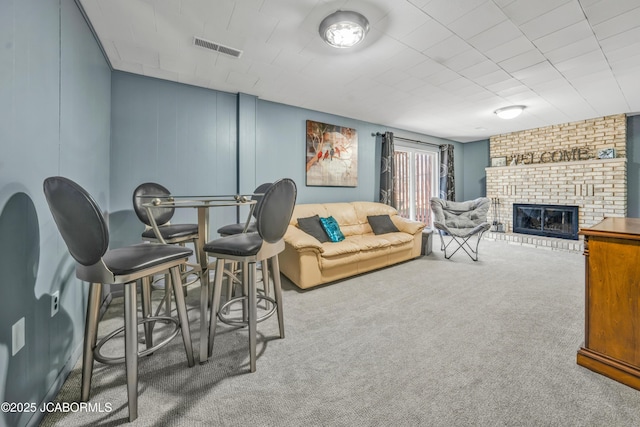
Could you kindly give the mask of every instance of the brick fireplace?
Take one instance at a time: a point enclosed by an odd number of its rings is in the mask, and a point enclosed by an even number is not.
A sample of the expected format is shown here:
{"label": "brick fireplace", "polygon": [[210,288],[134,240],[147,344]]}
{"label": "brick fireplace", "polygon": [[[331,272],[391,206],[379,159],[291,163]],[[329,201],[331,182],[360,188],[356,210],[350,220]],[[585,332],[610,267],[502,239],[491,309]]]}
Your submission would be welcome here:
{"label": "brick fireplace", "polygon": [[[549,236],[525,236],[513,232],[513,204],[532,204],[578,206],[578,228],[593,226],[605,217],[625,217],[627,212],[626,145],[626,115],[616,115],[495,136],[490,138],[490,158],[506,160],[506,166],[495,166],[486,168],[487,186],[487,197],[499,200],[497,208],[491,211],[489,219],[493,220],[495,210],[506,233],[489,233],[489,238],[533,244],[537,246],[553,246]],[[598,158],[598,151],[612,148],[615,152],[615,158]],[[579,249],[573,245],[565,249]],[[558,245],[561,250],[565,245]]]}

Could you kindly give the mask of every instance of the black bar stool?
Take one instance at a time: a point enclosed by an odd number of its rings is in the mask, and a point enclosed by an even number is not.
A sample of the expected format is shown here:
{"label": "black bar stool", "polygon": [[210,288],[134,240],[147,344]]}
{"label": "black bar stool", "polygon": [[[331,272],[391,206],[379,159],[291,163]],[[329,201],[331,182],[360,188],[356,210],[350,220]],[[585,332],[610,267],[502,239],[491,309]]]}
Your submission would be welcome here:
{"label": "black bar stool", "polygon": [[[256,341],[257,323],[269,317],[277,310],[280,338],[284,338],[284,326],[282,297],[278,254],[284,250],[283,238],[292,215],[297,193],[295,182],[285,177],[271,185],[264,195],[260,205],[256,210],[256,232],[231,235],[211,241],[203,246],[208,255],[216,258],[213,300],[210,306],[209,357],[212,352],[217,319],[232,325],[248,326],[250,353],[250,372],[256,371]],[[232,298],[220,308],[220,300],[225,261],[238,262],[242,264],[242,276],[244,295]],[[258,295],[256,285],[256,262],[266,261],[271,270],[274,283],[274,299],[264,295]],[[224,316],[226,307],[239,301],[246,305],[248,311],[246,321],[244,316],[240,319],[231,319]],[[257,306],[260,299],[271,301],[271,309],[265,315],[258,319]]]}
{"label": "black bar stool", "polygon": [[[56,224],[69,251],[76,262],[76,275],[79,279],[91,283],[84,336],[81,394],[82,402],[89,399],[94,359],[104,363],[125,362],[126,368],[129,421],[137,419],[138,357],[150,354],[167,344],[181,331],[189,367],[194,366],[194,360],[185,301],[181,286],[180,269],[186,262],[193,250],[178,246],[149,243],[108,250],[109,231],[105,220],[95,200],[79,185],[65,177],[49,177],[44,182],[44,192]],[[124,284],[124,327],[115,330],[97,343],[98,318],[103,284]],[[150,276],[170,270],[179,320],[169,317],[151,317],[145,299],[149,298]],[[138,352],[137,328],[139,323],[159,322],[175,323],[175,330],[165,339],[153,347],[150,339],[146,340],[147,350]],[[107,357],[99,353],[103,343],[124,330],[125,356],[118,358]],[[137,320],[137,281],[142,281],[143,299],[143,319]]]}

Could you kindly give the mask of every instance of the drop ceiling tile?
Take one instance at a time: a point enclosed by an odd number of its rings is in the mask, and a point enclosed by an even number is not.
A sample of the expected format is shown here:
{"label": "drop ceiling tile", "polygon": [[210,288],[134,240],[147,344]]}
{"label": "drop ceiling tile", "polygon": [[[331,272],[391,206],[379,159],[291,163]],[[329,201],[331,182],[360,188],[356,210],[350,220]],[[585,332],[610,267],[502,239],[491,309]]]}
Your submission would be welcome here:
{"label": "drop ceiling tile", "polygon": [[390,61],[398,68],[406,70],[424,62],[426,58],[423,54],[413,49],[407,47],[399,51],[390,58]]}
{"label": "drop ceiling tile", "polygon": [[297,31],[296,21],[280,21],[274,30],[266,40],[265,40],[267,44],[278,47],[282,49],[298,53],[302,52],[314,38],[320,38],[317,33],[312,34],[310,33]]}
{"label": "drop ceiling tile", "polygon": [[522,32],[509,20],[505,20],[492,27],[485,30],[471,38],[468,41],[471,45],[480,51],[484,52],[500,46],[508,41],[522,36]]}
{"label": "drop ceiling tile", "polygon": [[533,44],[524,36],[520,36],[509,40],[507,42],[485,52],[484,53],[488,58],[497,63],[512,58],[516,57],[530,51],[534,48]]}
{"label": "drop ceiling tile", "polygon": [[499,7],[504,8],[515,2],[517,0],[494,0],[494,3],[498,5]]}
{"label": "drop ceiling tile", "polygon": [[287,51],[281,50],[277,57],[273,60],[273,65],[292,72],[297,73],[310,63],[311,59],[310,57]]}
{"label": "drop ceiling tile", "polygon": [[131,63],[142,64],[154,67],[159,67],[159,56],[158,52],[147,48],[135,45],[134,44],[122,41],[113,42],[123,63]]}
{"label": "drop ceiling tile", "polygon": [[397,88],[397,89],[414,95],[414,91],[419,88],[425,85],[425,83],[423,80],[410,76],[393,86]]}
{"label": "drop ceiling tile", "polygon": [[488,0],[433,0],[422,7],[422,9],[430,16],[442,24],[446,25],[454,21],[487,1]]}
{"label": "drop ceiling tile", "polygon": [[235,6],[228,25],[227,29],[232,32],[236,32],[240,34],[250,34],[251,38],[258,39],[263,41],[268,39],[278,25],[279,20],[272,16],[264,13],[260,13],[256,3],[248,2],[236,2]]}
{"label": "drop ceiling tile", "polygon": [[385,27],[385,31],[389,36],[400,39],[424,25],[428,21],[432,20],[418,8],[411,3],[402,1],[404,2],[392,2],[393,7],[386,16],[375,25]]}
{"label": "drop ceiling tile", "polygon": [[528,22],[557,8],[562,5],[573,0],[537,0],[533,1],[529,0],[517,0],[503,7],[504,12],[517,26]]}
{"label": "drop ceiling tile", "polygon": [[507,18],[499,7],[492,2],[488,1],[475,8],[451,23],[447,26],[456,34],[466,40],[475,36],[489,29],[502,22],[507,20]]}
{"label": "drop ceiling tile", "polygon": [[512,79],[511,75],[507,73],[502,69],[498,69],[498,70],[488,74],[473,79],[476,83],[480,85],[485,87],[503,82],[507,80]]}
{"label": "drop ceiling tile", "polygon": [[532,49],[528,51],[521,54],[498,63],[499,66],[509,73],[515,72],[539,63],[545,61],[544,56],[536,49]]}
{"label": "drop ceiling tile", "polygon": [[466,69],[482,62],[486,61],[486,57],[474,49],[469,49],[451,58],[442,61],[442,64],[451,69],[457,72]]}
{"label": "drop ceiling tile", "polygon": [[584,11],[590,23],[594,26],[630,11],[639,7],[637,0],[617,0],[615,1],[601,1],[584,7]]}
{"label": "drop ceiling tile", "polygon": [[478,82],[478,78],[498,72],[502,72],[501,68],[491,61],[483,57],[481,61],[471,66],[461,70],[459,72],[461,75],[474,81]]}
{"label": "drop ceiling tile", "polygon": [[418,51],[424,51],[452,36],[454,34],[443,25],[432,19],[428,19],[424,24],[408,34],[401,39],[402,42]]}
{"label": "drop ceiling tile", "polygon": [[640,39],[640,26],[621,33],[599,41],[602,49],[605,53],[621,49],[629,49],[630,53],[634,51],[628,48],[635,46]]}
{"label": "drop ceiling tile", "polygon": [[250,92],[250,89],[256,84],[259,79],[258,75],[252,74],[242,73],[234,71],[231,71],[227,77],[227,83],[228,83],[235,87],[239,87],[241,92]]}
{"label": "drop ceiling tile", "polygon": [[431,75],[426,78],[426,82],[436,85],[440,86],[444,84],[453,80],[456,80],[460,78],[459,74],[446,68],[442,70]]}
{"label": "drop ceiling tile", "polygon": [[569,44],[589,38],[594,38],[593,30],[587,21],[581,21],[571,25],[567,26],[559,30],[534,40],[533,43],[541,52],[545,53],[565,46]]}
{"label": "drop ceiling tile", "polygon": [[554,50],[546,52],[545,56],[549,61],[553,63],[566,61],[567,60],[576,57],[595,51],[600,50],[600,47],[594,37],[589,37],[572,43],[568,43],[564,46]]}
{"label": "drop ceiling tile", "polygon": [[187,60],[181,55],[177,55],[159,54],[159,68],[160,68],[166,71],[184,75],[191,73],[195,73],[196,69],[195,63]]}
{"label": "drop ceiling tile", "polygon": [[426,60],[417,65],[406,70],[409,74],[417,78],[426,79],[430,76],[446,69],[443,65],[431,59],[426,59]]}
{"label": "drop ceiling tile", "polygon": [[557,79],[563,77],[547,60],[528,67],[511,73],[514,77],[528,86],[531,86],[543,82]]}
{"label": "drop ceiling tile", "polygon": [[412,76],[403,71],[395,69],[390,70],[386,71],[373,77],[378,83],[388,86],[394,86]]}
{"label": "drop ceiling tile", "polygon": [[562,61],[557,61],[553,64],[559,71],[566,75],[566,72],[574,70],[578,70],[581,76],[582,75],[598,71],[609,68],[609,66],[604,56],[600,50],[595,50],[576,57]]}
{"label": "drop ceiling tile", "polygon": [[623,14],[619,15],[593,26],[593,30],[598,38],[601,40],[637,28],[640,24],[640,7],[629,11]]}
{"label": "drop ceiling tile", "polygon": [[562,29],[563,28],[574,24],[584,19],[584,14],[578,2],[572,1],[556,8],[525,23],[521,25],[522,32],[530,39],[534,40]]}
{"label": "drop ceiling tile", "polygon": [[456,35],[452,35],[436,45],[422,52],[429,57],[439,62],[441,62],[453,57],[461,53],[472,49],[470,45]]}

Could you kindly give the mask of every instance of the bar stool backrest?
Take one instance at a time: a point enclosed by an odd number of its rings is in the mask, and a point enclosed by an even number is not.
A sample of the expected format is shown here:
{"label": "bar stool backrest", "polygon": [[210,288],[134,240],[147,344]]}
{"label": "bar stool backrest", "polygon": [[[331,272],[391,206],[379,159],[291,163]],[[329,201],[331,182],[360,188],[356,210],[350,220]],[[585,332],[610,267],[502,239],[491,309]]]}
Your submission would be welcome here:
{"label": "bar stool backrest", "polygon": [[256,219],[257,230],[263,240],[269,243],[274,243],[282,239],[286,231],[293,212],[297,195],[297,189],[294,181],[288,178],[284,178],[272,184],[266,192],[257,208]]}
{"label": "bar stool backrest", "polygon": [[76,183],[64,177],[55,176],[45,179],[43,186],[45,196],[57,227],[72,257],[79,263],[85,266],[90,266],[97,263],[107,251],[109,243],[109,234],[106,222],[100,209],[92,196]]}
{"label": "bar stool backrest", "polygon": [[253,214],[254,218],[257,218],[257,213],[260,206],[262,202],[264,195],[269,188],[274,184],[271,183],[263,183],[258,186],[253,192],[257,195],[252,196],[252,200],[256,200],[256,205],[254,209]]}
{"label": "bar stool backrest", "polygon": [[[170,191],[165,187],[157,183],[149,182],[140,185],[134,190],[133,197],[133,204],[135,212],[140,221],[150,227],[152,226],[147,210],[143,205],[144,204],[152,202],[153,198],[148,196],[170,196]],[[154,207],[152,210],[156,224],[159,226],[166,224],[171,220],[175,212],[175,207],[170,207],[158,208]]]}

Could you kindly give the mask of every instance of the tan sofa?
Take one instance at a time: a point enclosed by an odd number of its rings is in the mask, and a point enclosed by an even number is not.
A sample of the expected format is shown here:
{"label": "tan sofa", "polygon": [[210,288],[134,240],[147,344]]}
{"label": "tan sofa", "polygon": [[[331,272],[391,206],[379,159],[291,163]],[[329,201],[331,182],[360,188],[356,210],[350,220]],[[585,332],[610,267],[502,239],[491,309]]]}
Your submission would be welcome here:
{"label": "tan sofa", "polygon": [[[300,288],[304,289],[387,266],[418,257],[421,253],[422,232],[426,224],[400,217],[394,208],[384,204],[371,202],[353,202],[346,203],[302,204],[296,205],[287,231],[284,237],[285,249],[279,256],[281,272]],[[334,216],[345,238],[342,242],[322,242],[298,228],[298,219],[317,215],[321,217]],[[368,215],[389,215],[399,232],[375,235],[367,219]]]}

